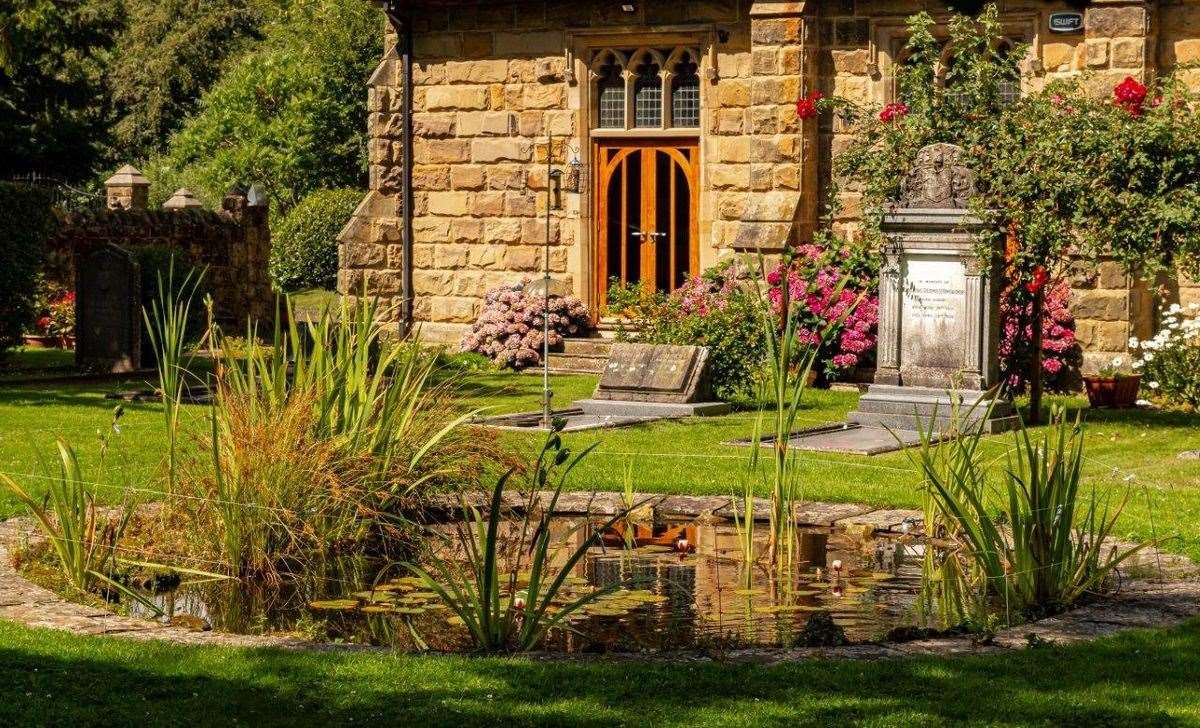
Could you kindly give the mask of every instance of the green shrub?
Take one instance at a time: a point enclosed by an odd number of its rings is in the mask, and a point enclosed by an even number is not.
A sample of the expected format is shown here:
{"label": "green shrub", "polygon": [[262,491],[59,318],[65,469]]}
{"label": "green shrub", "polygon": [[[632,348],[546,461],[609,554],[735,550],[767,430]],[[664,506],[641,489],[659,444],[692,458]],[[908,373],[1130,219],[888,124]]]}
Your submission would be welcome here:
{"label": "green shrub", "polygon": [[33,320],[38,289],[38,274],[44,261],[45,242],[54,225],[50,194],[41,189],[17,184],[0,183],[0,259],[4,261],[0,268],[0,357],[8,349],[20,343],[23,331]]}
{"label": "green shrub", "polygon": [[709,364],[715,396],[729,401],[746,402],[754,397],[766,354],[763,332],[763,308],[759,293],[752,288],[746,288],[739,279],[739,268],[731,262],[714,267],[687,282],[670,295],[648,295],[625,289],[615,282],[609,292],[610,311],[635,320],[636,341],[647,343],[708,346]]}
{"label": "green shrub", "polygon": [[330,289],[335,285],[338,266],[337,242],[336,237],[362,199],[364,192],[352,189],[320,190],[309,195],[279,221],[272,233],[272,248],[270,266],[271,276],[279,288],[286,292],[312,287]]}

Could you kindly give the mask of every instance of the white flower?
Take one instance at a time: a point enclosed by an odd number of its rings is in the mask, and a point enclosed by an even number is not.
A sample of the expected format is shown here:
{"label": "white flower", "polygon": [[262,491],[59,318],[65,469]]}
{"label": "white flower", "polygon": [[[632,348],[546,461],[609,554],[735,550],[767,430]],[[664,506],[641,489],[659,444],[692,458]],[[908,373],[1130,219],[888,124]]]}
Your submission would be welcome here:
{"label": "white flower", "polygon": [[1144,362],[1149,362],[1154,360],[1154,354],[1150,352],[1146,352],[1143,356]]}
{"label": "white flower", "polygon": [[1122,366],[1124,363],[1123,357],[1118,356],[1113,358],[1111,365],[1114,368]]}
{"label": "white flower", "polygon": [[1132,364],[1131,365],[1133,369],[1138,369],[1142,367],[1144,363],[1140,360],[1133,360]]}
{"label": "white flower", "polygon": [[1139,339],[1135,336],[1129,338],[1128,343],[1128,347],[1132,349],[1137,349],[1140,345]]}
{"label": "white flower", "polygon": [[1168,309],[1168,313],[1173,314],[1178,313],[1183,310],[1179,303],[1173,303]]}
{"label": "white flower", "polygon": [[1152,381],[1148,383],[1148,385],[1151,389],[1157,390],[1160,386],[1158,382],[1156,381]]}

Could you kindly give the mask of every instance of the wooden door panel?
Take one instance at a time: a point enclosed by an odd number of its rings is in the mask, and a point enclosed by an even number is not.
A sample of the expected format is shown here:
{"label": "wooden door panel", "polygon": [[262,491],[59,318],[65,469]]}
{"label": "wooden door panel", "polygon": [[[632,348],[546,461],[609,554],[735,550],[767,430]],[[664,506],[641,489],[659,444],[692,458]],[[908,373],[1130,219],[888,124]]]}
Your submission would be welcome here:
{"label": "wooden door panel", "polygon": [[640,284],[650,291],[671,292],[699,270],[698,219],[699,153],[695,142],[667,142],[651,140],[614,140],[597,143],[593,150],[595,210],[594,291],[603,309],[610,278],[615,278],[626,284]]}

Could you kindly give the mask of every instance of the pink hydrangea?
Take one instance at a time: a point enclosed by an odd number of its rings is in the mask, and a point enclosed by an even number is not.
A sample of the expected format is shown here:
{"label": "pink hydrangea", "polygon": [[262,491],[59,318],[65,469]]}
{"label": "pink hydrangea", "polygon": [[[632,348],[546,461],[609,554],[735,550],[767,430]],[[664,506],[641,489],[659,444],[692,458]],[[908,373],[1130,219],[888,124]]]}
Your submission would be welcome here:
{"label": "pink hydrangea", "polygon": [[476,322],[461,342],[461,350],[479,353],[493,360],[498,366],[519,369],[540,364],[543,344],[543,327],[546,322],[550,327],[548,341],[551,348],[560,346],[566,336],[580,335],[591,330],[589,311],[578,298],[573,296],[550,296],[548,306],[543,296],[526,293],[525,289],[529,282],[528,278],[520,282],[506,285],[487,292],[483,310]]}
{"label": "pink hydrangea", "polygon": [[[1066,279],[1049,282],[1044,290],[1044,314],[1042,318],[1042,369],[1049,378],[1046,385],[1055,388],[1072,368],[1078,351],[1074,318],[1068,307],[1071,289]],[[1010,286],[1003,292],[1000,309],[1002,324],[998,351],[1005,380],[1014,391],[1024,391],[1033,337],[1033,305],[1022,286]]]}

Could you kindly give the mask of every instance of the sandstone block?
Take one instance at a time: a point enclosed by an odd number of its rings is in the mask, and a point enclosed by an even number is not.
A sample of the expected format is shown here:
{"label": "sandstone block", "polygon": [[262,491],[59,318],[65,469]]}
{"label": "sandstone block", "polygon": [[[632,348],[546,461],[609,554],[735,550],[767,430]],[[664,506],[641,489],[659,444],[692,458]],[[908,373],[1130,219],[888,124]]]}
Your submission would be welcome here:
{"label": "sandstone block", "polygon": [[744,111],[741,109],[729,109],[723,108],[717,110],[715,115],[716,121],[716,133],[725,135],[742,134],[744,126]]}
{"label": "sandstone block", "polygon": [[428,211],[430,215],[453,216],[464,216],[469,214],[471,209],[471,193],[455,191],[440,191],[438,192],[430,192],[427,199]]}
{"label": "sandstone block", "polygon": [[754,19],[751,23],[751,39],[754,46],[772,45],[777,46],[797,42],[802,38],[803,20],[799,18],[767,18],[765,19]]}
{"label": "sandstone block", "polygon": [[416,138],[413,143],[414,159],[417,164],[460,163],[470,161],[470,140],[458,139],[430,139]]}
{"label": "sandstone block", "polygon": [[516,165],[495,165],[487,167],[487,188],[494,190],[513,189],[524,189],[526,185],[526,174],[523,167]]}
{"label": "sandstone block", "polygon": [[494,39],[495,53],[500,56],[551,56],[560,55],[564,52],[565,44],[565,35],[560,31],[552,30],[537,32],[496,32]]}
{"label": "sandstone block", "polygon": [[1086,65],[1090,68],[1100,68],[1108,65],[1108,40],[1104,39],[1097,40],[1087,40],[1085,46],[1085,57]]}
{"label": "sandstone block", "polygon": [[506,79],[508,71],[508,62],[504,59],[494,59],[457,62],[449,62],[445,64],[445,82],[450,83],[468,83],[472,84],[503,83]]}
{"label": "sandstone block", "polygon": [[473,267],[487,270],[494,269],[503,259],[505,248],[504,246],[491,245],[471,245],[468,254],[468,262]]}
{"label": "sandstone block", "polygon": [[576,117],[575,112],[567,110],[554,110],[546,113],[544,119],[546,131],[553,134],[557,137],[564,137],[570,135],[574,135],[576,131]]}
{"label": "sandstone block", "polygon": [[750,166],[743,164],[713,164],[708,166],[708,175],[709,185],[715,189],[724,189],[745,190],[749,188],[750,174]]}
{"label": "sandstone block", "polygon": [[1124,38],[1113,40],[1111,46],[1112,66],[1118,68],[1141,68],[1145,61],[1145,40],[1141,38]]}
{"label": "sandstone block", "polygon": [[755,193],[750,195],[743,219],[758,222],[780,222],[793,220],[800,201],[800,196],[797,192],[785,191],[776,191],[764,193]]}
{"label": "sandstone block", "polygon": [[778,129],[778,118],[774,107],[770,106],[756,106],[749,109],[750,129],[749,133],[758,135],[763,134],[775,134]]}
{"label": "sandstone block", "polygon": [[443,270],[451,270],[461,268],[467,265],[468,259],[468,246],[464,244],[443,244],[433,246],[434,267]]}
{"label": "sandstone block", "polygon": [[473,214],[479,217],[497,217],[501,215],[503,211],[503,204],[504,200],[502,192],[480,192],[475,195]]}
{"label": "sandstone block", "polygon": [[447,190],[450,185],[450,167],[443,165],[424,165],[418,164],[413,166],[412,182],[414,189],[427,190]]}
{"label": "sandstone block", "polygon": [[432,298],[430,302],[430,321],[437,322],[473,323],[477,316],[477,310],[480,304],[479,300],[475,298],[440,296]]}
{"label": "sandstone block", "polygon": [[471,142],[471,157],[473,161],[486,163],[503,161],[526,162],[530,160],[532,155],[532,142],[526,139],[514,138],[506,138],[504,139],[476,139]]}
{"label": "sandstone block", "polygon": [[479,86],[434,86],[426,90],[425,108],[430,111],[449,110],[482,110],[488,108],[489,99],[487,87]]}
{"label": "sandstone block", "polygon": [[1130,6],[1121,7],[1093,6],[1087,8],[1085,12],[1085,30],[1087,38],[1106,38],[1140,36],[1145,34],[1145,12],[1142,7]]}
{"label": "sandstone block", "polygon": [[515,219],[494,218],[484,220],[484,243],[515,245],[520,241],[522,230],[521,220]]}
{"label": "sandstone block", "polygon": [[413,236],[414,242],[434,243],[443,242],[449,235],[449,220],[422,216],[413,219]]}
{"label": "sandstone block", "polygon": [[746,163],[750,161],[750,139],[746,137],[721,137],[710,141],[714,147],[716,161],[725,162]]}
{"label": "sandstone block", "polygon": [[477,243],[483,239],[483,221],[478,219],[456,219],[451,221],[448,239],[453,243],[466,244],[470,244]]}
{"label": "sandstone block", "polygon": [[509,270],[520,271],[532,271],[539,270],[541,266],[540,251],[538,247],[524,246],[513,246],[505,249],[505,265]]}
{"label": "sandstone block", "polygon": [[[453,136],[455,132],[455,116],[451,113],[434,113],[422,112],[413,114],[413,128],[414,136],[425,137],[446,137]],[[401,136],[401,130],[402,118],[400,114],[391,114],[389,118],[386,134],[398,140]]]}
{"label": "sandstone block", "polygon": [[565,107],[565,86],[560,83],[549,83],[545,84],[526,84],[522,85],[521,106],[526,109],[555,109]]}
{"label": "sandstone block", "polygon": [[1069,308],[1077,319],[1086,319],[1105,322],[1124,321],[1128,313],[1127,301],[1128,297],[1126,292],[1122,290],[1083,290],[1072,292]]}
{"label": "sandstone block", "polygon": [[515,116],[510,112],[503,112],[487,111],[485,112],[463,112],[458,114],[457,123],[457,128],[459,136],[505,136],[511,133],[515,128],[516,123]]}
{"label": "sandstone block", "polygon": [[834,72],[839,74],[866,75],[869,63],[869,51],[865,48],[850,50],[831,50],[830,54]]}
{"label": "sandstone block", "polygon": [[457,190],[477,190],[483,188],[485,179],[484,167],[477,165],[454,165],[449,168],[449,180],[451,188]]}
{"label": "sandstone block", "polygon": [[[413,293],[419,295],[443,294],[450,290],[454,273],[438,270],[423,270],[419,269],[413,271]],[[435,249],[443,246],[434,246]]]}
{"label": "sandstone block", "polygon": [[368,270],[363,272],[365,277],[367,294],[375,296],[389,296],[400,295],[402,288],[401,275],[400,271],[390,270]]}
{"label": "sandstone block", "polygon": [[1042,47],[1042,60],[1044,67],[1048,70],[1067,70],[1072,62],[1075,52],[1074,46],[1067,43],[1053,42],[1051,43],[1045,43]]}
{"label": "sandstone block", "polygon": [[724,108],[749,106],[751,97],[750,82],[741,80],[720,81],[717,87],[717,96],[718,106]]}
{"label": "sandstone block", "polygon": [[504,215],[508,217],[530,217],[537,214],[537,199],[536,195],[530,192],[505,192]]}
{"label": "sandstone block", "polygon": [[1196,38],[1176,40],[1173,45],[1174,59],[1175,63],[1180,64],[1191,63],[1200,61],[1200,39]]}
{"label": "sandstone block", "polygon": [[[414,243],[413,248],[413,262],[414,268],[427,269],[433,267],[433,249],[436,244],[424,244]],[[399,261],[402,261],[402,251],[399,246],[394,246],[397,248],[394,259],[391,250],[389,250],[389,261],[394,260],[398,262],[394,265],[389,266],[393,268],[400,268]]]}
{"label": "sandstone block", "polygon": [[372,268],[381,266],[385,263],[386,249],[383,245],[367,243],[350,243],[339,246],[339,263],[341,268]]}
{"label": "sandstone block", "polygon": [[544,135],[543,126],[543,119],[544,115],[542,111],[535,110],[519,112],[517,125],[519,135],[525,137],[538,137]]}
{"label": "sandstone block", "polygon": [[[543,246],[546,242],[546,221],[542,218],[528,218],[522,221],[521,244],[531,246]],[[559,242],[559,221],[552,219],[550,227],[550,241],[552,245]]]}

